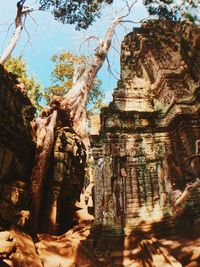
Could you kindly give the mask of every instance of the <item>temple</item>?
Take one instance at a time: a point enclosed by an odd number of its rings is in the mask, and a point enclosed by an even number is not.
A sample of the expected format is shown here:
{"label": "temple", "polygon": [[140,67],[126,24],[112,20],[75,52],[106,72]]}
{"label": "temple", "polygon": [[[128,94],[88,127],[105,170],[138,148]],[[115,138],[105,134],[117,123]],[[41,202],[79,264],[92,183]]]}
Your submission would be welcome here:
{"label": "temple", "polygon": [[[71,121],[61,110],[58,114],[51,147],[47,164],[40,164],[44,160],[42,147],[45,135],[50,135],[44,119],[38,127],[38,120],[34,120],[35,109],[26,95],[26,90],[14,74],[8,72],[0,65],[0,247],[0,266],[34,266],[38,267],[73,266],[85,266],[98,267],[102,266],[129,267],[154,266],[200,267],[200,240],[199,236],[200,206],[200,27],[187,23],[178,23],[162,21],[149,21],[125,36],[121,46],[121,69],[120,78],[113,94],[113,99],[109,106],[102,109],[101,116],[93,115],[90,120],[90,133],[94,163],[92,156],[86,161],[87,151],[81,139],[72,129]],[[91,178],[88,186],[86,176]]]}
{"label": "temple", "polygon": [[101,226],[104,235],[119,235],[126,236],[134,233],[134,231],[157,232],[163,228],[168,231],[176,226],[177,217],[181,217],[181,223],[186,227],[191,227],[191,214],[193,219],[193,227],[198,227],[194,219],[199,217],[200,200],[200,189],[191,189],[191,199],[176,206],[184,191],[199,178],[200,172],[200,94],[200,75],[198,66],[200,61],[199,45],[200,28],[189,24],[179,24],[171,22],[155,22],[151,21],[125,36],[121,46],[121,70],[120,79],[113,94],[113,100],[108,107],[103,109],[101,115],[101,129],[100,134],[92,137],[93,146],[93,153],[95,160],[95,227]]}

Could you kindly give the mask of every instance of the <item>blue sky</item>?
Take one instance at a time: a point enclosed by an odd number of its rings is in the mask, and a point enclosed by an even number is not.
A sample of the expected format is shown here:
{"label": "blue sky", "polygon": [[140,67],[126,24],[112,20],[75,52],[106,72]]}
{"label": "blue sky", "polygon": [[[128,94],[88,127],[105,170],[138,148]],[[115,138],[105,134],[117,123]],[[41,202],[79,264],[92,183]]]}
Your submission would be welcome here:
{"label": "blue sky", "polygon": [[[14,56],[23,56],[28,63],[30,74],[35,76],[41,82],[42,86],[46,86],[50,85],[50,74],[53,68],[53,65],[50,60],[52,55],[64,49],[69,50],[77,54],[86,54],[91,55],[95,46],[95,42],[86,43],[80,50],[80,46],[86,37],[93,35],[103,38],[104,35],[112,18],[115,17],[116,12],[121,10],[124,5],[124,0],[114,0],[115,4],[104,9],[102,18],[98,20],[86,31],[75,31],[73,26],[69,25],[64,25],[54,20],[54,19],[50,12],[35,11],[31,15],[31,17],[27,17],[25,27],[23,31],[19,42],[13,53]],[[16,12],[16,0],[0,0],[0,52],[1,54],[13,32],[13,26],[10,27],[9,32],[8,31],[9,26],[14,20]],[[98,76],[103,82],[103,88],[106,95],[107,101],[111,101],[112,91],[116,86],[117,80],[109,74],[106,62],[100,71]],[[120,45],[124,35],[131,31],[134,25],[129,23],[123,27],[119,26],[116,31],[116,36],[113,42],[113,46],[120,52]],[[146,10],[142,5],[142,0],[139,0],[129,17],[130,20],[138,21],[147,16]],[[112,70],[118,78],[119,76],[119,54],[112,50],[109,54],[110,62],[112,66]],[[25,5],[29,6],[36,7],[36,0],[27,0]]]}

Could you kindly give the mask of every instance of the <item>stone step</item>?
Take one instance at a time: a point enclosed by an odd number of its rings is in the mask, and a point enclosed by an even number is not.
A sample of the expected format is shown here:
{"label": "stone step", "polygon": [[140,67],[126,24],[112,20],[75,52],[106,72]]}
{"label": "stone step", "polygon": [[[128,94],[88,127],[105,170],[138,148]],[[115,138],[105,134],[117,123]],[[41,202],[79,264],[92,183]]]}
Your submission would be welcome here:
{"label": "stone step", "polygon": [[134,211],[139,209],[139,207],[133,207],[135,208],[131,207],[133,208],[126,208],[126,213],[129,213],[136,212]]}
{"label": "stone step", "polygon": [[127,212],[128,211],[133,209],[139,207],[139,203],[135,202],[137,203],[132,204],[134,203],[128,204],[127,202],[126,207]]}
{"label": "stone step", "polygon": [[130,212],[131,211],[128,212],[127,210],[125,217],[127,218],[125,220],[130,218],[130,219],[138,217],[138,212],[133,210]]}
{"label": "stone step", "polygon": [[128,204],[133,204],[138,203],[136,204],[140,203],[139,199],[135,197],[136,198],[131,197],[133,198],[126,198],[127,205]]}

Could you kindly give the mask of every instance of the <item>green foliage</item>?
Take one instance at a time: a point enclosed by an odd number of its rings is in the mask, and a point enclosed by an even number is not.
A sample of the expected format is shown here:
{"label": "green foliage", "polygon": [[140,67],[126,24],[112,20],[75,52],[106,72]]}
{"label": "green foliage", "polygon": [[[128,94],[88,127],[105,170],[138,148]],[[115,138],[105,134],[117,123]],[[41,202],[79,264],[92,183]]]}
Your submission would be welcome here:
{"label": "green foliage", "polygon": [[[66,94],[74,85],[85,69],[89,63],[90,58],[83,55],[78,56],[68,51],[64,50],[62,52],[52,56],[51,60],[52,60],[55,65],[51,75],[51,79],[52,85],[46,88],[45,87],[45,92],[44,96],[48,104],[51,101],[53,96],[62,96]],[[89,113],[97,112],[103,105],[103,99],[104,95],[101,89],[102,82],[96,78],[94,81],[92,90],[90,92],[88,101],[88,105],[87,109]]]}
{"label": "green foliage", "polygon": [[164,19],[174,21],[178,21],[189,20],[193,22],[195,22],[200,19],[199,18],[197,14],[199,14],[200,4],[199,0],[187,0],[183,1],[171,0],[143,0],[144,5],[146,6],[150,15],[154,15],[161,19]]}
{"label": "green foliage", "polygon": [[42,97],[42,93],[41,84],[33,77],[29,77],[28,73],[27,66],[26,62],[20,57],[15,57],[17,58],[11,57],[6,61],[6,62],[5,66],[6,70],[15,74],[16,75],[17,75],[19,82],[23,84],[25,89],[27,93],[27,95],[30,99],[32,103],[37,109],[41,109],[41,108],[40,104],[39,104]]}
{"label": "green foliage", "polygon": [[40,9],[43,10],[51,10],[55,18],[63,23],[71,24],[75,24],[75,28],[78,30],[83,29],[87,29],[92,23],[96,18],[100,16],[102,7],[106,4],[110,4],[114,1],[112,0],[72,0],[74,1],[66,0],[41,0],[39,1],[40,5]]}
{"label": "green foliage", "polygon": [[[100,17],[102,9],[106,4],[113,4],[114,0],[72,0],[74,1],[66,0],[40,0],[40,10],[51,10],[55,18],[63,23],[74,24],[77,30],[83,29],[87,29],[93,22],[96,18]],[[143,0],[144,5],[146,6],[150,15],[156,16],[161,19],[165,19],[175,21],[181,21],[187,19],[191,21],[195,21],[199,19],[198,15],[199,13],[199,0],[186,0],[182,1],[174,0]],[[125,3],[130,1],[121,0]],[[195,10],[197,11],[195,15]],[[120,0],[115,0],[116,1]]]}
{"label": "green foliage", "polygon": [[55,65],[54,69],[51,74],[51,80],[52,86],[45,88],[45,97],[48,103],[52,98],[54,96],[62,96],[72,88],[75,82],[82,73],[86,66],[86,57],[84,56],[77,56],[67,51],[63,51],[60,53],[52,56],[51,60]]}

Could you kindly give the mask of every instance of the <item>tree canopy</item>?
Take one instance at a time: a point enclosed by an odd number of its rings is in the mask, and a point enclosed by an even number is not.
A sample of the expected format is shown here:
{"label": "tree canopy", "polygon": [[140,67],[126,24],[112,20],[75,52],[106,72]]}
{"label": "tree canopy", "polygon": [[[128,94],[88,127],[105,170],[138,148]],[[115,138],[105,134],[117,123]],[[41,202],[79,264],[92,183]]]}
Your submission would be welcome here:
{"label": "tree canopy", "polygon": [[[83,55],[77,55],[67,50],[63,50],[63,51],[59,53],[52,56],[51,60],[55,65],[53,70],[51,74],[51,81],[52,85],[45,88],[45,92],[44,96],[48,104],[52,99],[52,97],[57,96],[63,96],[72,88],[79,78],[83,73],[90,61],[90,57]],[[101,87],[102,82],[97,77],[94,81],[93,86],[90,92],[88,102],[88,109],[95,111],[103,106],[103,100],[104,94]]]}
{"label": "tree canopy", "polygon": [[185,19],[188,19],[193,22],[198,20],[199,18],[198,12],[194,11],[198,11],[200,4],[199,0],[185,0],[181,1],[171,0],[143,0],[144,5],[146,6],[150,15],[155,15],[159,17],[157,18],[175,21],[181,21]]}
{"label": "tree canopy", "polygon": [[89,25],[91,25],[93,21],[95,21],[96,18],[100,16],[100,12],[102,8],[105,4],[110,4],[114,1],[112,0],[72,0],[74,1],[68,0],[40,0],[40,8],[41,10],[45,10],[50,9],[54,15],[55,18],[63,23],[74,24],[77,30],[83,29],[87,29]]}
{"label": "tree canopy", "polygon": [[[74,24],[77,30],[86,29],[94,22],[96,18],[100,17],[102,8],[107,4],[112,4],[115,0],[73,0],[75,1],[67,0],[40,0],[40,10],[51,10],[55,18],[63,23]],[[195,21],[199,19],[199,15],[193,11],[199,7],[199,0],[185,0],[181,1],[171,0],[143,0],[143,4],[147,7],[149,14],[158,16],[158,18],[176,21],[184,20],[185,18],[190,20]],[[122,0],[126,4],[130,4],[134,1],[126,1]]]}

